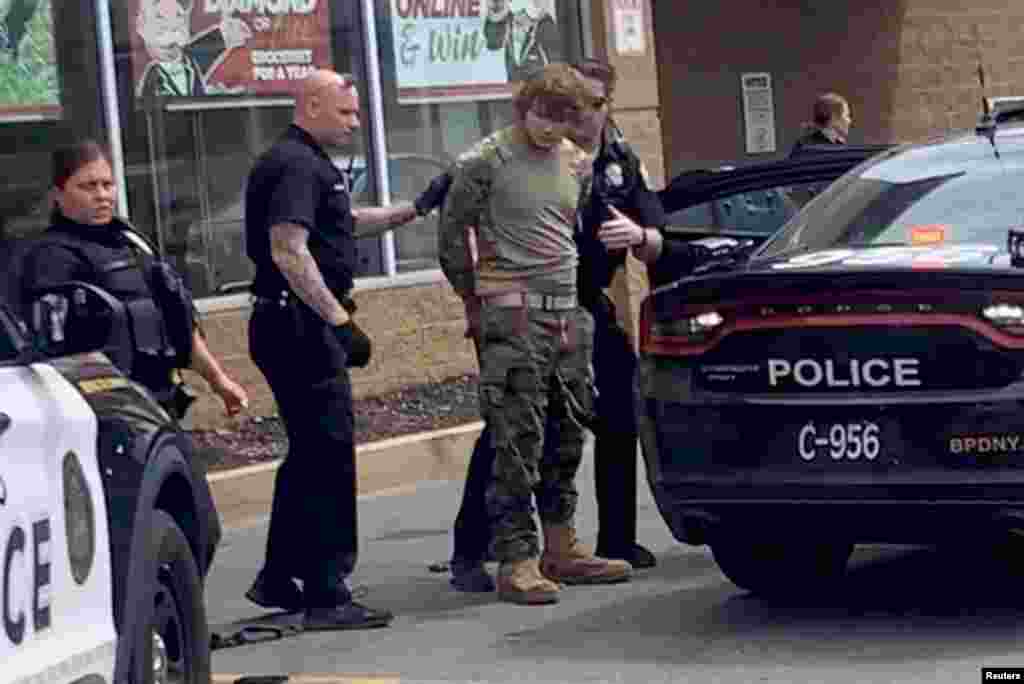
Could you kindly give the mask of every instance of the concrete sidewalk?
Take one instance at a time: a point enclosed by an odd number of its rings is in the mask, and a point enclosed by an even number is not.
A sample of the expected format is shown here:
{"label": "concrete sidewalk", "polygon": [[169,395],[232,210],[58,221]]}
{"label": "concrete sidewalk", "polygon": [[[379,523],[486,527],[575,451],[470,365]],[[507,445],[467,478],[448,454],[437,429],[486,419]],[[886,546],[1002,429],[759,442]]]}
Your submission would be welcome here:
{"label": "concrete sidewalk", "polygon": [[[358,493],[362,495],[414,486],[420,482],[438,480],[458,480],[464,478],[475,440],[482,430],[484,424],[479,421],[454,428],[415,434],[359,445],[356,450],[358,474]],[[223,525],[228,528],[242,526],[269,514],[276,471],[281,463],[280,459],[272,462],[210,473],[208,479]]]}

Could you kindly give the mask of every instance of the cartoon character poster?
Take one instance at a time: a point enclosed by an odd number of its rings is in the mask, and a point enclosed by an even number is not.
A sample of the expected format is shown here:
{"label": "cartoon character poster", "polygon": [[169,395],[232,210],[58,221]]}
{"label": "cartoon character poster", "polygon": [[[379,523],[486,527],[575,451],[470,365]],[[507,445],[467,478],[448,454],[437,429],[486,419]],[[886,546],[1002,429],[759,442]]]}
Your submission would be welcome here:
{"label": "cartoon character poster", "polygon": [[430,2],[423,0],[391,0],[391,21],[399,103],[412,103],[509,98],[514,93],[515,85],[534,71],[551,62],[563,61],[562,38],[559,32],[553,0],[448,0],[444,2]]}
{"label": "cartoon character poster", "polygon": [[331,68],[329,0],[129,0],[134,20],[132,43],[135,92],[138,98],[191,97],[231,94],[267,95],[293,93],[293,83],[318,68]]}
{"label": "cartoon character poster", "polygon": [[61,111],[51,0],[0,0],[0,120],[34,120],[60,117]]}

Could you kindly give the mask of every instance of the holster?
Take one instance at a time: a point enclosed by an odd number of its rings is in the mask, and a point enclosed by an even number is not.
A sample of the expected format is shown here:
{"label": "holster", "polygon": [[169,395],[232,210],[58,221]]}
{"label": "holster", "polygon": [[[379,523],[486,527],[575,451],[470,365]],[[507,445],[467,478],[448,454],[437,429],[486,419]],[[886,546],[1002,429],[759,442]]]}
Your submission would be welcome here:
{"label": "holster", "polygon": [[196,400],[196,396],[191,393],[183,382],[179,382],[163,391],[153,393],[158,402],[176,422],[183,419],[191,406]]}

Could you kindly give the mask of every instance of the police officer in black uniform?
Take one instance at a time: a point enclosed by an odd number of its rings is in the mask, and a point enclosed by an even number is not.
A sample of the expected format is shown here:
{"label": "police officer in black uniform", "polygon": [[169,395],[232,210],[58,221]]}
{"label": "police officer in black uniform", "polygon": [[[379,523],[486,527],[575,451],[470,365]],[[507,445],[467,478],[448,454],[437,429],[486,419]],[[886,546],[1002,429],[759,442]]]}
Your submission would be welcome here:
{"label": "police officer in black uniform", "polygon": [[[276,476],[265,564],[246,596],[261,606],[305,611],[304,626],[308,629],[351,629],[387,626],[392,620],[391,612],[369,608],[354,602],[344,580],[355,564],[357,549],[356,472],[352,385],[347,367],[367,364],[371,345],[351,319],[351,293],[356,262],[355,225],[346,180],[325,151],[326,146],[348,144],[359,125],[358,92],[353,77],[319,69],[299,84],[293,123],[275,145],[257,160],[248,180],[245,212],[247,252],[257,268],[252,290],[255,300],[249,331],[250,354],[270,385],[288,436],[289,451]],[[304,582],[301,591],[294,579]]]}
{"label": "police officer in black uniform", "polygon": [[660,230],[667,221],[657,194],[649,188],[643,166],[608,113],[616,81],[615,69],[604,61],[589,59],[576,63],[591,94],[591,106],[576,134],[576,142],[585,148],[597,147],[591,195],[581,214],[579,289],[581,302],[595,317],[594,366],[597,391],[597,423],[594,427],[595,480],[599,522],[597,554],[602,557],[625,559],[637,568],[654,567],[655,559],[651,552],[636,542],[637,441],[634,380],[637,359],[630,339],[618,323],[614,306],[603,290],[610,285],[615,272],[625,264],[626,249],[609,250],[599,237],[602,232],[624,224]]}
{"label": "police officer in black uniform", "polygon": [[146,387],[175,420],[183,417],[192,400],[177,369],[190,367],[199,373],[223,401],[230,416],[247,406],[246,392],[226,374],[208,348],[197,322],[193,303],[179,275],[157,257],[150,243],[114,214],[116,191],[108,152],[95,141],[87,140],[56,150],[53,156],[53,195],[55,204],[49,229],[26,251],[20,283],[22,312],[43,340],[50,321],[34,321],[33,308],[41,291],[71,281],[81,281],[101,288],[126,306],[134,348],[129,376]]}
{"label": "police officer in black uniform", "polygon": [[[650,568],[657,562],[650,551],[636,543],[637,432],[635,417],[633,376],[637,359],[627,335],[618,324],[613,304],[603,291],[610,284],[615,271],[625,263],[627,247],[636,246],[635,254],[642,259],[656,260],[662,249],[659,228],[665,225],[665,214],[656,193],[648,187],[644,167],[608,114],[616,77],[614,68],[604,61],[587,59],[573,65],[582,73],[591,95],[591,107],[574,136],[584,149],[595,149],[594,185],[591,197],[580,213],[577,243],[579,251],[578,292],[581,302],[595,318],[594,365],[598,395],[595,452],[595,477],[599,516],[598,557],[624,559],[637,568]],[[491,476],[494,458],[488,426],[484,428],[474,447],[464,487],[462,503],[454,526],[454,547],[450,565],[453,586],[460,591],[483,592],[494,590],[493,581],[483,568],[490,539],[484,494]],[[607,227],[615,249],[606,248],[602,228]],[[557,444],[556,435],[546,435],[545,444]]]}

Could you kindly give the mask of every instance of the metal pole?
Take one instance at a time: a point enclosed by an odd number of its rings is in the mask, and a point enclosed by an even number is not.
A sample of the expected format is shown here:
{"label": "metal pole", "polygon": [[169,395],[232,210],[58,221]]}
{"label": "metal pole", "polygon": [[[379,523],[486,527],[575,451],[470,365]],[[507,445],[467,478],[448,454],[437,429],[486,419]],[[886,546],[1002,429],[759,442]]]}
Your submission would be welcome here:
{"label": "metal pole", "polygon": [[[385,135],[383,97],[380,76],[380,65],[375,18],[375,9],[373,0],[362,0],[362,14],[365,37],[365,58],[367,86],[367,99],[371,125],[371,151],[375,176],[381,204],[387,207],[391,202],[391,194],[389,182],[387,145]],[[394,234],[392,230],[382,234],[382,248],[385,274],[390,277],[397,273]]]}
{"label": "metal pole", "polygon": [[579,5],[579,12],[578,17],[580,21],[581,43],[583,51],[583,57],[587,58],[591,58],[595,57],[595,52],[593,32],[593,18],[590,0],[582,0]]}
{"label": "metal pole", "polygon": [[100,62],[100,77],[106,126],[108,131],[113,170],[117,186],[118,198],[118,215],[126,219],[130,218],[127,198],[125,168],[119,114],[119,106],[113,46],[113,36],[110,18],[110,7],[109,0],[95,0],[98,50]]}

